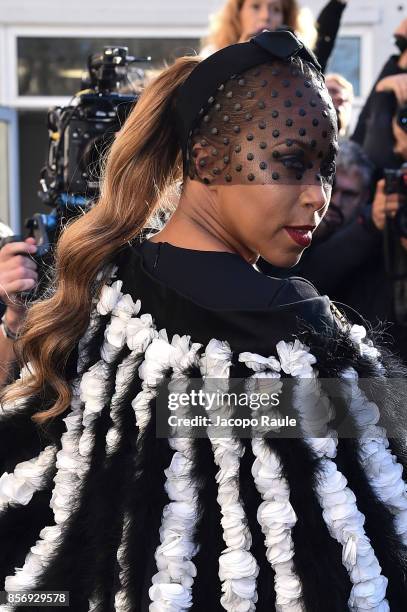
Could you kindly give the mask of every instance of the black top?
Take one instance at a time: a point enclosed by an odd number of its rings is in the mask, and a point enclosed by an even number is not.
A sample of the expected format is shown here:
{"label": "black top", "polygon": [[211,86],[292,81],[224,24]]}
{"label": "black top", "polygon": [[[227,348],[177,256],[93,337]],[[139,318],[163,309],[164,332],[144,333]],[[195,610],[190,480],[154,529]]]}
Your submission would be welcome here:
{"label": "black top", "polygon": [[291,341],[292,336],[297,334],[304,323],[323,332],[335,325],[331,302],[327,296],[320,296],[311,283],[301,279],[278,279],[265,276],[236,254],[190,250],[173,246],[167,243],[152,243],[145,240],[140,246],[139,237],[135,244],[124,244],[115,259],[123,285],[121,291],[141,300],[141,312],[153,314],[157,329],[165,328],[169,336],[189,334],[195,341],[205,345],[213,338],[221,338],[229,343],[233,350],[241,352],[251,346],[251,352],[270,355],[279,340]]}
{"label": "black top", "polygon": [[319,293],[310,281],[297,277],[282,279],[269,277],[244,260],[239,254],[227,252],[205,251],[195,250],[174,246],[166,242],[155,243],[145,239],[137,248],[142,255],[144,266],[151,275],[190,299],[205,307],[221,309],[264,309],[316,297]]}

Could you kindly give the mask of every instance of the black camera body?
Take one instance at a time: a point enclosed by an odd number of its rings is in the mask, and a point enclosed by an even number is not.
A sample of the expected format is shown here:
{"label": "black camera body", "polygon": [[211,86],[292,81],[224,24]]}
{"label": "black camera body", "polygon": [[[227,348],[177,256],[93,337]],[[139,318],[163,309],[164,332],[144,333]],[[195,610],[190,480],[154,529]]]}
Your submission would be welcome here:
{"label": "black camera body", "polygon": [[385,193],[389,195],[392,194],[398,194],[402,200],[405,199],[405,203],[401,202],[393,223],[394,230],[398,236],[407,237],[407,163],[404,163],[400,169],[394,170],[387,169],[384,171],[385,181]]}
{"label": "black camera body", "polygon": [[62,132],[61,154],[55,156],[55,174],[47,169],[46,179],[52,184],[51,189],[82,196],[88,200],[98,196],[100,165],[100,159],[110,146],[116,133],[123,124],[134,103],[134,97],[113,93],[106,95],[88,93],[79,95],[77,106],[57,109],[51,112],[49,118],[49,128],[51,133],[61,133],[68,115],[67,127]]}
{"label": "black camera body", "polygon": [[40,183],[42,190],[39,194],[43,202],[52,206],[67,204],[85,206],[99,196],[100,161],[109,148],[117,131],[121,128],[138,98],[136,94],[121,94],[120,90],[126,82],[128,64],[139,60],[127,55],[127,47],[105,47],[103,54],[91,56],[88,61],[88,78],[85,82],[85,89],[75,95],[71,105],[64,107],[56,107],[48,112],[49,147],[47,164],[42,171]]}

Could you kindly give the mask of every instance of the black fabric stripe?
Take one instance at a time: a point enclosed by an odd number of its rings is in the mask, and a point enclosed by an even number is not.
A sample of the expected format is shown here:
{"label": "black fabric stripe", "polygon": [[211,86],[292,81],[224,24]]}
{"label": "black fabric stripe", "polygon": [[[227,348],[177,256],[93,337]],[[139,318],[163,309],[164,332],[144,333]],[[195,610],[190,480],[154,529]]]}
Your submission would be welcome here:
{"label": "black fabric stripe", "polygon": [[[283,391],[280,395],[279,412],[297,420],[297,426],[290,431],[290,436],[298,435],[289,439],[284,438],[284,430],[272,437],[266,438],[266,443],[279,457],[282,464],[282,471],[290,486],[290,501],[297,516],[297,522],[292,531],[294,554],[293,562],[296,573],[302,583],[304,603],[308,612],[342,612],[348,608],[347,604],[352,584],[342,563],[342,548],[331,536],[322,515],[322,510],[319,504],[315,491],[320,472],[320,461],[314,452],[302,438],[299,415],[294,406],[293,399],[293,379],[282,373]],[[265,568],[259,576],[258,583],[259,600],[257,610],[270,610],[270,605],[275,606],[275,592],[270,593],[269,582],[274,579],[274,570],[269,571],[267,580],[264,579]],[[253,509],[247,513],[251,517],[262,501],[261,495],[257,493],[257,508],[254,507],[254,491],[249,498]],[[255,555],[262,569],[265,561],[270,565],[265,556],[264,536],[260,534],[263,544],[263,561],[259,562],[257,549]],[[249,463],[250,451],[243,457],[242,466]],[[252,482],[251,487],[255,487],[253,476],[247,475]],[[254,537],[256,532],[251,524],[251,532]],[[251,466],[247,465],[247,473]]]}
{"label": "black fabric stripe", "polygon": [[297,517],[297,521],[292,531],[292,536],[295,554],[293,559],[295,571],[301,582],[303,589],[303,599],[307,612],[343,612],[348,609],[348,600],[351,588],[351,583],[347,572],[342,563],[342,546],[330,535],[322,514],[322,510],[314,491],[320,474],[320,461],[303,439],[267,439],[267,443],[278,455],[282,464],[282,472],[290,487],[290,501]]}
{"label": "black fabric stripe", "polygon": [[[397,357],[392,354],[383,346],[379,346],[387,377],[383,379],[383,374],[380,370],[376,361],[359,356],[355,368],[361,378],[368,378],[373,380],[367,385],[363,385],[363,389],[369,400],[373,401],[378,405],[380,412],[380,424],[392,434],[388,437],[391,451],[396,455],[398,461],[403,467],[403,480],[407,483],[407,413],[406,409],[407,399],[407,391],[399,384],[402,379],[407,386],[407,368]],[[397,379],[394,389],[392,387],[392,379]]]}
{"label": "black fabric stripe", "polygon": [[258,601],[255,608],[260,612],[275,612],[275,607],[276,595],[274,587],[275,573],[266,556],[265,537],[257,520],[257,512],[259,507],[263,500],[255,485],[254,479],[251,472],[251,469],[255,459],[251,446],[251,439],[242,439],[245,451],[240,463],[240,485],[241,497],[246,514],[250,531],[252,536],[252,546],[250,551],[256,559],[259,567],[259,574],[257,578],[257,587]]}
{"label": "black fabric stripe", "polygon": [[[106,388],[104,396],[104,406],[99,417],[90,426],[95,443],[91,453],[89,470],[82,484],[77,492],[74,511],[64,526],[61,542],[44,571],[37,584],[37,590],[47,590],[51,591],[66,590],[70,592],[70,607],[77,612],[87,612],[89,599],[95,586],[94,561],[99,552],[95,546],[97,535],[95,531],[96,517],[98,513],[96,502],[98,498],[98,491],[105,458],[105,437],[111,422],[110,417],[110,402],[114,390],[117,367],[127,350],[125,348],[115,361],[109,365],[106,381]],[[18,606],[18,612],[23,612],[33,608]]]}
{"label": "black fabric stripe", "polygon": [[[357,497],[359,510],[366,516],[365,530],[371,541],[383,573],[389,580],[387,595],[392,612],[401,612],[405,610],[407,598],[407,546],[403,545],[401,538],[396,531],[394,516],[386,504],[380,501],[369,481],[360,461],[350,461],[345,452],[350,446],[355,453],[359,447],[359,440],[341,440],[341,448],[345,449],[343,453],[343,461],[347,468],[346,476]],[[377,379],[362,388],[369,400],[377,403],[381,416],[379,424],[387,429],[388,425],[399,434],[397,438],[389,438],[391,452],[396,456],[397,460],[403,467],[403,480],[407,483],[406,436],[405,404],[407,397],[396,393],[391,388],[391,377],[407,379],[407,368],[394,356],[384,358],[388,378],[384,380],[375,360],[360,356],[354,366],[363,383],[363,378]],[[381,352],[386,351],[385,347],[380,347]]]}
{"label": "black fabric stripe", "polygon": [[[198,516],[193,540],[199,545],[199,550],[192,560],[196,567],[197,573],[192,588],[193,612],[206,609],[216,612],[224,610],[220,603],[222,595],[221,584],[219,576],[219,558],[225,547],[221,522],[222,515],[217,501],[218,487],[216,480],[216,475],[219,469],[215,462],[211,442],[208,437],[192,439],[192,466],[191,478],[197,488],[198,496],[197,504]],[[189,393],[193,389],[199,392],[203,385],[203,380],[198,366],[190,369],[189,375],[192,380],[188,389]],[[198,407],[194,409],[194,414],[205,416],[205,408]]]}
{"label": "black fabric stripe", "polygon": [[[354,423],[355,438],[340,438],[338,444],[336,464],[348,481],[348,485],[356,495],[358,509],[365,515],[365,531],[370,540],[375,553],[382,568],[382,572],[389,580],[387,595],[391,610],[397,612],[404,610],[407,597],[407,549],[396,532],[392,513],[376,495],[361,464],[359,457],[359,441],[357,437],[357,427]],[[391,392],[383,394],[383,388],[389,384],[389,379],[384,380],[376,361],[367,357],[362,357],[345,334],[340,334],[340,339],[336,347],[336,354],[327,349],[325,357],[319,356],[318,365],[321,377],[334,378],[346,367],[353,367],[361,378],[380,378],[377,382],[372,381],[362,388],[368,398],[377,403],[380,409],[382,424],[391,423],[393,427],[400,427],[400,416],[403,425],[403,413],[398,406],[399,398],[395,398]],[[373,333],[374,344],[383,354],[388,376],[392,373],[398,378],[407,375],[407,369],[381,345],[381,336]],[[335,410],[341,409],[340,419],[345,415],[348,421],[353,420],[347,409],[348,403],[345,398],[340,396],[334,399]],[[393,440],[397,449],[399,443],[405,448],[400,431],[400,440]],[[316,336],[312,336],[310,343],[312,353],[315,354],[313,343]],[[320,345],[323,339],[319,336],[318,341]]]}
{"label": "black fabric stripe", "polygon": [[117,550],[120,544],[123,524],[123,500],[126,495],[131,467],[131,463],[136,453],[136,443],[138,430],[136,426],[134,410],[130,403],[141,389],[141,381],[135,373],[140,363],[140,358],[135,358],[133,362],[131,377],[126,389],[122,393],[116,409],[117,423],[120,439],[118,447],[112,456],[107,459],[105,468],[98,491],[98,500],[96,504],[98,511],[95,517],[95,548],[100,552],[95,560],[96,598],[102,603],[94,610],[100,612],[109,611],[114,608],[114,600],[115,590],[114,585]]}
{"label": "black fabric stripe", "polygon": [[137,612],[144,610],[148,611],[148,589],[150,585],[150,577],[157,571],[154,558],[155,549],[159,542],[159,527],[164,506],[169,500],[164,488],[165,478],[164,470],[169,466],[173,452],[166,439],[160,439],[156,437],[156,407],[162,405],[159,400],[161,392],[166,393],[167,380],[157,387],[158,395],[150,400],[149,408],[151,416],[141,439],[141,450],[133,459],[132,474],[128,484],[128,496],[124,503],[129,516],[125,537],[125,545],[123,557],[123,585],[131,610]]}
{"label": "black fabric stripe", "polygon": [[8,415],[0,420],[0,475],[6,472],[12,473],[18,463],[37,457],[43,449],[42,443],[38,428],[30,418],[34,412],[38,409],[38,397],[30,399],[23,409]]}
{"label": "black fabric stripe", "polygon": [[220,603],[222,594],[219,576],[219,558],[225,547],[222,533],[220,508],[217,502],[218,486],[215,479],[218,468],[215,463],[210,439],[195,439],[193,443],[193,464],[192,477],[198,488],[198,503],[199,517],[196,525],[194,541],[201,546],[193,559],[197,572],[192,588],[193,611],[206,610],[217,612],[224,610]]}
{"label": "black fabric stripe", "polygon": [[[256,559],[259,569],[259,574],[257,578],[257,590],[258,600],[256,604],[256,611],[275,611],[276,594],[274,587],[275,573],[266,556],[265,537],[257,520],[257,511],[263,500],[256,487],[251,470],[255,459],[251,446],[252,432],[248,427],[247,432],[248,438],[242,438],[241,442],[245,451],[240,461],[239,478],[240,496],[246,515],[250,532],[252,536],[252,545],[250,551]],[[244,379],[253,375],[253,371],[244,364],[237,362],[235,358],[230,373],[231,378],[241,379],[234,389],[237,394],[246,392],[246,383]],[[239,406],[235,411],[234,416],[245,418],[251,418],[251,408],[247,406]]]}
{"label": "black fabric stripe", "polygon": [[[34,423],[31,419],[32,415],[39,411],[45,411],[53,405],[55,399],[54,394],[48,386],[41,395],[33,395],[26,400],[23,406],[12,411],[3,412],[0,406],[0,475],[6,472],[13,472],[17,464],[37,456],[50,442],[58,444],[65,429],[63,418],[68,414],[68,410],[61,415],[41,425]],[[94,335],[84,348],[85,365],[82,369],[82,373],[100,359],[100,348],[109,317],[101,317]],[[67,367],[67,377],[71,382],[76,376],[76,357],[71,359]]]}
{"label": "black fabric stripe", "polygon": [[48,470],[46,476],[46,484],[42,490],[35,492],[28,505],[10,506],[0,515],[0,588],[4,589],[4,581],[7,576],[14,574],[16,567],[22,567],[29,548],[34,545],[42,528],[53,523],[53,512],[49,506],[53,479],[56,471],[55,460]]}
{"label": "black fabric stripe", "polygon": [[96,328],[94,329],[91,337],[83,347],[82,352],[82,357],[84,364],[79,371],[81,375],[93,365],[99,361],[101,357],[101,347],[104,342],[104,336],[107,326],[111,321],[111,315],[105,315],[98,318]]}
{"label": "black fabric stripe", "polygon": [[340,471],[345,475],[349,486],[356,495],[358,509],[364,514],[366,520],[364,527],[366,534],[370,540],[373,548],[382,570],[382,574],[388,578],[387,597],[392,612],[402,612],[406,610],[407,592],[407,548],[403,546],[395,530],[393,517],[389,509],[377,498],[359,461],[357,455],[359,444],[358,440],[340,438],[336,462]]}

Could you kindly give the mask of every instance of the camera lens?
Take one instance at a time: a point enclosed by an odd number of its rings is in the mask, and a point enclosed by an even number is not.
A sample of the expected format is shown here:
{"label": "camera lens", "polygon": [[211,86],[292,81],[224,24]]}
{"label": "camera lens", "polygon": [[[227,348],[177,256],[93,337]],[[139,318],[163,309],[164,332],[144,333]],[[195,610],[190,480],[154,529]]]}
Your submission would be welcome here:
{"label": "camera lens", "polygon": [[403,237],[407,237],[407,204],[401,204],[399,209],[395,217],[395,228],[399,236]]}
{"label": "camera lens", "polygon": [[406,132],[407,132],[407,105],[406,105],[400,109],[397,116],[397,122],[400,127]]}

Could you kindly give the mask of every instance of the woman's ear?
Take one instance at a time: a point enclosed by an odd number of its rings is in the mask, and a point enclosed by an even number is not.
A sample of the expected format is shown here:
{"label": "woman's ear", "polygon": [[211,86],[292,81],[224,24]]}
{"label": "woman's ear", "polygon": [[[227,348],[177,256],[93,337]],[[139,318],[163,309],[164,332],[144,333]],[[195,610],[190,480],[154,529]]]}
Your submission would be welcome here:
{"label": "woman's ear", "polygon": [[193,147],[192,152],[192,162],[194,170],[194,176],[196,176],[203,182],[207,183],[213,178],[211,173],[212,167],[212,162],[210,153],[210,149],[209,145],[205,145],[205,146],[200,143],[196,143]]}
{"label": "woman's ear", "polygon": [[206,184],[210,184],[219,177],[223,175],[229,164],[230,154],[230,146],[220,148],[216,145],[208,143],[206,144],[199,143],[194,144],[192,151],[192,162],[195,176],[197,176],[200,180]]}

